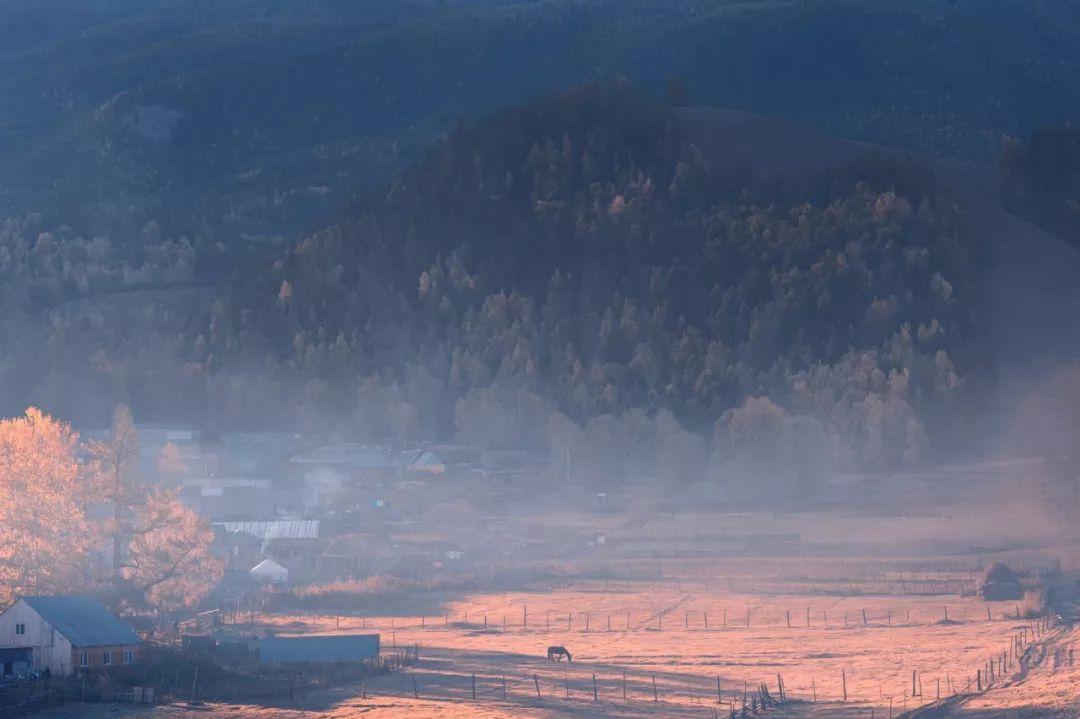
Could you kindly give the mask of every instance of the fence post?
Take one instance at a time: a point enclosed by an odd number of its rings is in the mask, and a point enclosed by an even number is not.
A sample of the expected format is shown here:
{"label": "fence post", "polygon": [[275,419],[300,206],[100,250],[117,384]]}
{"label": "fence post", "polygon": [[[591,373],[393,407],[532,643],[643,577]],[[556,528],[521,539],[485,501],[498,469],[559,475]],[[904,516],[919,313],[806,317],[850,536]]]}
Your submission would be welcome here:
{"label": "fence post", "polygon": [[542,699],[541,698],[540,687],[539,688],[538,678],[536,674],[534,674],[534,682],[536,690],[536,692],[538,700]]}
{"label": "fence post", "polygon": [[472,699],[475,700],[476,698],[476,675],[474,671],[471,676],[471,687]]}
{"label": "fence post", "polygon": [[842,669],[842,683],[843,701],[847,701],[846,676],[846,670]]}
{"label": "fence post", "polygon": [[506,700],[507,692],[506,678],[503,674],[501,678],[502,680],[502,698],[504,702]]}
{"label": "fence post", "polygon": [[597,682],[595,673],[592,674],[594,702],[598,702],[598,695]]}
{"label": "fence post", "polygon": [[652,675],[652,685],[654,697],[654,703],[658,702],[658,695],[655,677],[655,675]]}

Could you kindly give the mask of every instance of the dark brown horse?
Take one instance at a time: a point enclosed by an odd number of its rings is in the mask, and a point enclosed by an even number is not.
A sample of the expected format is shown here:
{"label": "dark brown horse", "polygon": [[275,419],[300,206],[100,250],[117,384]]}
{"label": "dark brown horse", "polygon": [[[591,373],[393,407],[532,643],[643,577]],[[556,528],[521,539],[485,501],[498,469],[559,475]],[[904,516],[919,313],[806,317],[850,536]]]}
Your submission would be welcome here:
{"label": "dark brown horse", "polygon": [[553,661],[561,662],[562,657],[565,656],[568,662],[572,661],[571,653],[563,646],[553,646],[548,646],[547,655],[548,660]]}

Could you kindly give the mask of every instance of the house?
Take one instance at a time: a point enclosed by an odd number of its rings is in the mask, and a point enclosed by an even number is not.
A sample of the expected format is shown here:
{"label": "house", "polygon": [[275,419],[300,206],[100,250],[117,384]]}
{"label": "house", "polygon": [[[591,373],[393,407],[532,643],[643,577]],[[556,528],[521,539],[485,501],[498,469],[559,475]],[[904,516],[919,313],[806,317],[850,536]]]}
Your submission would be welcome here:
{"label": "house", "polygon": [[335,537],[318,557],[318,568],[323,578],[338,578],[363,576],[373,573],[376,567],[383,566],[389,563],[393,556],[393,550],[384,536],[369,534],[346,534]]}
{"label": "house", "polygon": [[240,531],[230,532],[218,525],[214,525],[214,541],[212,547],[214,554],[224,560],[226,573],[232,573],[245,572],[251,567],[258,562],[262,555],[263,540],[247,532]]}
{"label": "house", "polygon": [[21,598],[0,615],[0,658],[4,675],[9,675],[22,670],[47,670],[53,675],[66,676],[85,669],[138,662],[140,639],[133,630],[118,619],[98,600],[79,596],[28,596]]}
{"label": "house", "polygon": [[256,521],[215,522],[213,526],[227,532],[243,532],[259,539],[262,543],[262,553],[271,555],[280,561],[290,560],[314,565],[320,544],[320,520],[268,520]]}
{"label": "house", "polygon": [[333,469],[350,478],[382,480],[393,480],[410,471],[428,474],[442,474],[446,469],[446,464],[435,451],[418,449],[401,451],[383,447],[372,447],[350,443],[322,447],[293,457],[291,461],[294,465],[305,468]]}
{"label": "house", "polygon": [[234,521],[251,520],[274,515],[277,509],[272,492],[272,483],[267,479],[213,477],[215,478],[187,478],[182,480],[180,495],[184,504],[198,513],[204,518],[213,521]]}

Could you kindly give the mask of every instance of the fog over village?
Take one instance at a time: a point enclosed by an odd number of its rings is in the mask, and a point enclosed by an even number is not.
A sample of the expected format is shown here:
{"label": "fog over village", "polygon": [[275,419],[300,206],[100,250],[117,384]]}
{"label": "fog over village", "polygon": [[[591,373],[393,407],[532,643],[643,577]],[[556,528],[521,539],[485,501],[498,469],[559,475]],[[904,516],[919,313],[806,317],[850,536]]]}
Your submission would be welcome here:
{"label": "fog over village", "polygon": [[235,0],[0,0],[0,717],[85,718],[603,717],[991,719],[1073,717],[1080,711],[1080,667],[1075,662],[1080,576],[1080,5],[1062,0],[967,3],[944,0]]}

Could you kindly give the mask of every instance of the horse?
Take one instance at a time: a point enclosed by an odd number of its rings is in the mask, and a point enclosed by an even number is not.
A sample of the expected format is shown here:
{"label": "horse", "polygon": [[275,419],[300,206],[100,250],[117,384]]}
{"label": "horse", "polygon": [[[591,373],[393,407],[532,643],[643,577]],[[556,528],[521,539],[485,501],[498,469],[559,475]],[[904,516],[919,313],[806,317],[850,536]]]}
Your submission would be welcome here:
{"label": "horse", "polygon": [[571,653],[563,646],[557,646],[553,645],[548,647],[547,652],[547,660],[561,662],[562,657],[565,656],[568,662],[572,661]]}

